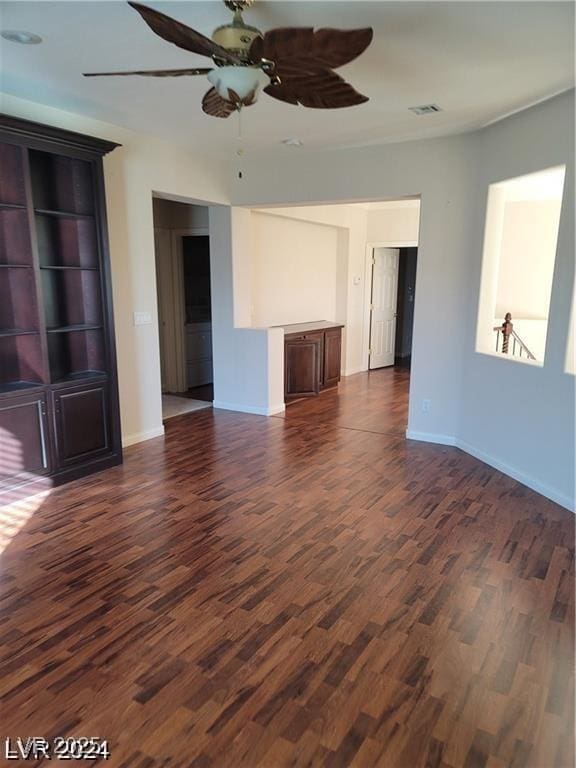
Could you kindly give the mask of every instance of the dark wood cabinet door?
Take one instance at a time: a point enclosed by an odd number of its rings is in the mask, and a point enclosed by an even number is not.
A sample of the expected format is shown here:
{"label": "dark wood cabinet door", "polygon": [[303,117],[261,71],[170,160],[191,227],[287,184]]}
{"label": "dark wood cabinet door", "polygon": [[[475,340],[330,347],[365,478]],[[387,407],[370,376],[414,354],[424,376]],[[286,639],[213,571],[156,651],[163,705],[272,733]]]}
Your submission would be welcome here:
{"label": "dark wood cabinet door", "polygon": [[78,387],[53,390],[53,414],[55,433],[56,454],[59,468],[63,469],[80,462],[86,462],[93,458],[97,458],[111,451],[110,435],[108,389],[106,381]]}
{"label": "dark wood cabinet door", "polygon": [[328,387],[336,385],[340,381],[341,371],[341,328],[331,330],[326,330],[324,342],[323,381],[323,387]]}
{"label": "dark wood cabinet door", "polygon": [[46,407],[44,394],[30,395],[0,400],[0,487],[9,487],[34,480],[35,476],[47,474],[50,470],[49,452],[47,440]]}
{"label": "dark wood cabinet door", "polygon": [[287,338],[285,342],[285,399],[296,397],[311,396],[319,393],[321,381],[322,349],[323,334],[312,334],[293,339]]}

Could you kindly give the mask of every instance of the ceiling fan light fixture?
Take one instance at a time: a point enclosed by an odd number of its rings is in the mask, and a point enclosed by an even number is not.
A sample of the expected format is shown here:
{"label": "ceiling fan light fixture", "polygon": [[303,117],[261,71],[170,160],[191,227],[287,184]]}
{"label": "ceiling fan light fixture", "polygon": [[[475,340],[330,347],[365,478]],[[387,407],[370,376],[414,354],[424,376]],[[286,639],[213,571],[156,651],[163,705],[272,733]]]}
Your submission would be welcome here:
{"label": "ceiling fan light fixture", "polygon": [[269,80],[260,69],[255,67],[233,66],[219,67],[211,71],[207,76],[209,81],[215,88],[219,96],[228,101],[234,102],[236,95],[243,104],[249,98],[251,103],[257,100],[258,92],[263,83]]}
{"label": "ceiling fan light fixture", "polygon": [[227,118],[235,112],[254,103],[262,86],[265,94],[281,102],[316,109],[338,109],[363,104],[370,99],[359,92],[334,70],[354,60],[364,52],[373,40],[373,28],[346,29],[302,27],[281,27],[263,32],[244,23],[241,12],[254,0],[224,0],[234,14],[233,22],[215,29],[212,39],[161,12],[133,0],[127,1],[156,35],[184,50],[211,58],[216,68],[191,67],[184,69],[117,71],[84,73],[86,77],[104,76],[182,77],[207,74],[212,87],[202,97],[202,111],[212,117]]}
{"label": "ceiling fan light fixture", "polygon": [[303,143],[300,139],[296,138],[284,138],[281,143],[285,144],[286,146],[295,147],[302,147]]}
{"label": "ceiling fan light fixture", "polygon": [[248,62],[250,47],[255,39],[262,37],[261,31],[255,27],[245,24],[241,18],[235,20],[232,24],[223,25],[214,30],[212,37],[213,42],[234,54],[244,62]]}

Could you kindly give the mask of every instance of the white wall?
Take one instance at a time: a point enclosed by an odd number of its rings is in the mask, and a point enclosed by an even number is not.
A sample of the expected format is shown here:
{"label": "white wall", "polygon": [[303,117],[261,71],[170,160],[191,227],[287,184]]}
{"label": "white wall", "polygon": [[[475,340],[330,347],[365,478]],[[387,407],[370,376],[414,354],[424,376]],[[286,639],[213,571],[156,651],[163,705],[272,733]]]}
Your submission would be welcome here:
{"label": "white wall", "polygon": [[334,227],[262,213],[253,212],[251,216],[253,260],[252,269],[252,323],[257,326],[270,326],[318,320],[337,321],[338,230]]}
{"label": "white wall", "polygon": [[[408,434],[416,438],[458,444],[569,507],[572,503],[574,488],[574,379],[564,372],[574,267],[573,148],[574,93],[567,93],[478,133],[443,139],[377,147],[299,155],[276,163],[275,176],[283,182],[271,186],[268,163],[254,158],[243,182],[234,186],[233,201],[245,205],[344,202],[421,196],[421,214]],[[549,343],[544,368],[525,366],[474,352],[486,200],[489,183],[561,164],[568,164],[550,313]],[[348,323],[361,322],[355,312],[363,310],[365,296],[349,303]],[[507,419],[495,417],[504,394],[507,405]],[[361,272],[363,266],[350,258],[349,270]],[[421,410],[423,398],[432,400],[429,414]]]}
{"label": "white wall", "polygon": [[417,243],[419,235],[419,226],[420,208],[419,201],[399,201],[390,203],[384,207],[368,211],[367,218],[367,241],[377,243],[383,242],[404,243]]}
{"label": "white wall", "polygon": [[565,372],[576,376],[576,274],[574,278],[572,303],[570,315],[570,319],[568,339],[566,355]]}
{"label": "white wall", "polygon": [[[464,349],[459,438],[463,446],[477,455],[567,506],[573,505],[575,455],[574,450],[575,398],[574,377],[565,372],[570,310],[574,280],[574,92],[561,96],[486,129],[478,137],[480,160],[476,182],[477,202],[469,240],[472,259],[466,298],[467,308],[465,327],[467,342]],[[489,184],[563,164],[567,165],[550,307],[547,350],[543,367],[529,366],[475,352],[472,342],[478,302],[484,221]]]}
{"label": "white wall", "polygon": [[540,365],[544,361],[548,321],[564,180],[564,168],[558,167],[491,184],[489,188],[484,228],[484,241],[476,338],[478,351],[496,355],[496,339],[492,329],[501,325],[507,313],[511,313],[515,331],[521,338]]}
{"label": "white wall", "polygon": [[[242,181],[234,184],[234,203],[258,208],[267,203],[280,205],[377,200],[421,196],[421,211],[409,425],[411,432],[454,437],[458,431],[462,352],[465,339],[462,323],[467,307],[467,291],[470,255],[469,230],[473,215],[476,141],[474,134],[431,141],[317,153],[299,153],[275,162],[275,176],[281,183],[271,185],[269,162],[253,157]],[[354,285],[354,277],[365,275],[367,233],[365,224],[355,247],[351,247],[348,268],[347,335],[350,339],[363,338],[365,324],[366,288],[363,280]],[[346,355],[347,372],[366,369],[366,361],[362,344],[348,344]],[[421,412],[422,399],[432,400],[430,413]],[[366,221],[365,211],[356,213]]]}
{"label": "white wall", "polygon": [[418,244],[420,204],[419,200],[392,200],[387,202],[379,202],[376,211],[361,204],[344,204],[292,206],[286,207],[277,206],[259,210],[271,215],[317,223],[335,228],[338,233],[338,251],[336,321],[344,323],[343,340],[343,375],[350,375],[368,369],[370,268],[367,256],[367,243],[372,242],[413,245]]}
{"label": "white wall", "polygon": [[249,211],[222,206],[210,207],[209,216],[211,255],[211,277],[214,384],[214,407],[268,415],[283,411],[283,329],[258,329],[238,327],[248,319],[251,296],[250,272],[251,252],[251,215]]}
{"label": "white wall", "polygon": [[[317,310],[308,302],[299,316],[298,322],[304,322],[316,319],[333,319],[344,324],[342,343],[342,358],[343,376],[367,369],[367,361],[362,365],[363,326],[356,324],[349,314],[349,306],[353,306],[358,300],[362,301],[363,257],[366,246],[366,227],[367,213],[362,207],[350,205],[315,205],[309,206],[275,207],[253,211],[271,217],[281,217],[286,228],[291,221],[308,222],[330,229],[337,239],[336,252],[336,269],[335,308],[334,317],[315,317]],[[295,300],[292,292],[291,299]]]}
{"label": "white wall", "polygon": [[[416,200],[378,203],[378,210],[372,210],[360,204],[345,205],[341,204],[280,207],[253,210],[256,214],[267,215],[271,236],[265,242],[271,249],[280,232],[288,245],[295,238],[299,238],[300,257],[291,251],[276,266],[278,277],[272,287],[275,301],[288,305],[292,322],[303,322],[318,319],[335,320],[344,324],[343,338],[342,371],[344,376],[368,369],[370,269],[366,248],[369,241],[387,242],[391,244],[418,244],[420,202]],[[316,262],[315,252],[306,238],[300,238],[299,234],[319,231],[303,228],[302,221],[332,229],[329,246],[328,236],[324,236],[325,253],[329,250],[336,254],[336,268],[332,260],[324,259],[322,270]],[[302,261],[300,272],[303,277],[312,268],[317,283],[303,301],[301,296],[303,279],[285,288],[286,260],[290,265],[296,257]],[[253,261],[251,267],[253,278],[253,304],[257,306],[271,283],[259,280],[262,258],[258,255],[258,265]],[[334,313],[324,305],[331,299],[334,273],[336,281]],[[265,324],[264,318],[255,312],[253,318],[253,325]],[[269,265],[265,265],[269,278],[274,279],[274,274]],[[332,272],[326,283],[324,276],[328,267]],[[253,243],[252,252],[256,254],[261,250]],[[282,219],[275,228],[273,217]],[[330,296],[326,295],[326,284],[330,289]],[[334,233],[338,239],[334,250]],[[301,224],[291,226],[295,220]]]}
{"label": "white wall", "polygon": [[[160,370],[154,249],[152,192],[181,199],[221,203],[229,200],[228,169],[218,159],[195,155],[185,149],[108,124],[2,94],[2,110],[8,114],[96,136],[123,144],[104,158],[104,167],[113,288],[121,418],[123,443],[128,444],[162,433]],[[152,324],[134,327],[133,311],[146,311],[152,314]]]}
{"label": "white wall", "polygon": [[[409,435],[435,441],[456,443],[564,503],[569,505],[574,486],[574,378],[564,372],[569,315],[574,281],[574,170],[573,166],[574,96],[573,91],[477,133],[427,141],[316,153],[305,150],[275,163],[272,185],[269,161],[252,155],[241,183],[215,159],[201,158],[174,146],[68,113],[6,97],[2,106],[8,113],[123,142],[105,161],[124,440],[132,441],[156,433],[160,428],[160,380],[156,310],[152,208],[152,191],[177,198],[250,207],[422,197],[409,423]],[[544,368],[529,367],[474,352],[486,194],[490,183],[566,162],[567,172],[550,311],[549,343]],[[253,279],[245,252],[251,245],[243,210],[214,207],[209,214],[214,253],[213,294],[222,298],[220,325],[214,339],[214,352],[225,374],[215,396],[222,402],[263,413],[280,406],[282,353],[282,332],[239,328],[251,323],[249,294]],[[354,338],[364,325],[365,285],[354,284],[353,277],[364,274],[366,228],[355,247],[349,242],[347,324]],[[136,328],[132,324],[133,310],[153,311],[153,324]],[[349,344],[346,366],[363,365],[363,352]],[[507,419],[494,418],[505,392]],[[423,398],[431,400],[430,412],[421,412]]]}
{"label": "white wall", "polygon": [[496,315],[503,318],[508,310],[514,318],[546,319],[548,315],[560,212],[560,202],[552,200],[508,202],[505,204],[496,302]]}

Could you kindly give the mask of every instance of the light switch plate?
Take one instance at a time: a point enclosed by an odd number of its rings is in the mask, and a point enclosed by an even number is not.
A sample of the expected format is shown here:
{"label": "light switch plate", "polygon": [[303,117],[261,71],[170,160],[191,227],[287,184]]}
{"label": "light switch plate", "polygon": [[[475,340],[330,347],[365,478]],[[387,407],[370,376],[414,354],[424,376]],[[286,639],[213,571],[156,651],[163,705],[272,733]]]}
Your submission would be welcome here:
{"label": "light switch plate", "polygon": [[147,325],[152,323],[152,316],[150,312],[143,311],[133,312],[133,322],[135,326],[142,325]]}

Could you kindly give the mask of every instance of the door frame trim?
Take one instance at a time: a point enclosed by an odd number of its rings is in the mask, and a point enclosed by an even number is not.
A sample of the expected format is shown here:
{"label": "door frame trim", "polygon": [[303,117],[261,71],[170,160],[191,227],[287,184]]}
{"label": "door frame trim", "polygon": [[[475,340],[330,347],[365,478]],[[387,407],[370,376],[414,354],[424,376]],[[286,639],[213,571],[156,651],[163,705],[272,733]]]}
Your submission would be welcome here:
{"label": "door frame trim", "polygon": [[177,326],[178,363],[179,383],[185,387],[180,391],[185,392],[188,388],[188,379],[186,357],[186,333],[185,329],[186,319],[185,287],[183,253],[183,237],[190,237],[203,236],[210,237],[209,226],[197,226],[194,227],[171,229],[171,249],[176,261],[175,265],[178,272],[178,291],[175,291],[175,310],[181,322]]}
{"label": "door frame trim", "polygon": [[[167,228],[154,227],[154,232],[167,232],[169,252],[160,258],[168,259],[172,262],[171,275],[173,305],[169,308],[174,332],[174,345],[173,349],[174,359],[170,361],[173,366],[173,379],[176,384],[176,391],[184,392],[187,388],[186,351],[186,336],[184,328],[186,320],[183,254],[183,238],[189,236],[209,236],[209,227]],[[158,324],[159,338],[163,333],[160,323],[160,309],[158,315]],[[159,256],[155,248],[155,259],[157,264]],[[157,301],[160,302],[160,296],[157,294]],[[162,367],[162,358],[159,359]]]}
{"label": "door frame trim", "polygon": [[371,315],[370,308],[372,293],[373,272],[372,267],[373,253],[375,248],[399,248],[418,247],[418,240],[410,240],[406,241],[394,240],[388,241],[371,241],[366,244],[365,266],[364,303],[364,312],[362,342],[362,358],[366,366],[365,370],[370,370],[370,360],[369,356],[371,325]]}

